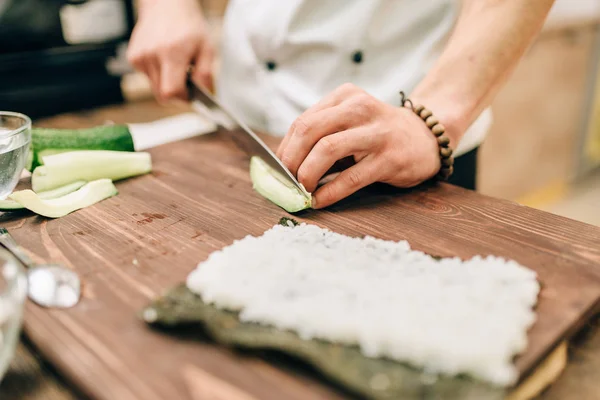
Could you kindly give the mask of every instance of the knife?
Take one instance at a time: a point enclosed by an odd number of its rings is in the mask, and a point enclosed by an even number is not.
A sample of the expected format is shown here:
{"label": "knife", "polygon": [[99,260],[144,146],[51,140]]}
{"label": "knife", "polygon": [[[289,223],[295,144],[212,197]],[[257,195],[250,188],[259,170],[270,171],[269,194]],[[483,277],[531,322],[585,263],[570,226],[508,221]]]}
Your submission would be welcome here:
{"label": "knife", "polygon": [[[251,129],[216,100],[216,98],[200,85],[196,85],[188,76],[188,82],[189,98],[195,111],[205,115],[219,125],[226,129],[236,144],[251,157],[258,156],[276,171],[280,174],[282,178],[286,179],[309,199],[311,196],[292,174],[266,145]],[[236,129],[239,126],[241,130]]]}

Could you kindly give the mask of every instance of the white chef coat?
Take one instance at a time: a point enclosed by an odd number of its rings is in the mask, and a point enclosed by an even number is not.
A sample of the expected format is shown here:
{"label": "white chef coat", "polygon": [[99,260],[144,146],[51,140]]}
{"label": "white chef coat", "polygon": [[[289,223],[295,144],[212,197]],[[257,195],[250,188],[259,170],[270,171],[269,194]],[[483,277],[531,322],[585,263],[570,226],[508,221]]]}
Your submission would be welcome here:
{"label": "white chef coat", "polygon": [[[283,136],[291,124],[302,112],[343,83],[352,82],[383,102],[399,106],[399,90],[409,94],[423,78],[440,53],[458,15],[461,0],[230,0],[224,19],[221,47],[221,66],[216,83],[217,95],[230,109],[241,116],[247,124],[257,130]],[[488,108],[469,129],[455,150],[456,157],[474,148],[482,142],[491,124],[491,113]]]}

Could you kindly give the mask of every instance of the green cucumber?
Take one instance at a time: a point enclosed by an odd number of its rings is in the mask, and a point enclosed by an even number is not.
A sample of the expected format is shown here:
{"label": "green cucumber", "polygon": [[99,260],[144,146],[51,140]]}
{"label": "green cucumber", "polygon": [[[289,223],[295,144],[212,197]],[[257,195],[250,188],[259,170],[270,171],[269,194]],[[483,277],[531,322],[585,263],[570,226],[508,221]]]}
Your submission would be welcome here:
{"label": "green cucumber", "polygon": [[101,150],[124,151],[131,152],[135,151],[133,139],[127,125],[104,125],[96,127],[83,129],[64,129],[32,128],[32,141],[30,161],[28,170],[31,171],[42,164],[43,156],[51,154],[57,154],[63,152],[81,150]]}
{"label": "green cucumber", "polygon": [[250,176],[255,190],[264,197],[285,210],[292,213],[304,210],[311,207],[312,198],[306,196],[279,173],[271,167],[258,156],[252,156],[250,163]]}
{"label": "green cucumber", "polygon": [[[55,189],[43,192],[37,193],[38,197],[43,200],[54,199],[66,195],[75,191],[79,189],[87,183],[84,181],[78,181],[67,185],[59,187]],[[23,209],[26,208],[14,200],[7,199],[5,200],[0,200],[0,211],[7,211]]]}
{"label": "green cucumber", "polygon": [[47,191],[72,182],[80,180],[91,181],[104,178],[117,180],[147,173],[152,170],[151,155],[146,152],[128,152],[97,150],[89,151],[76,151],[57,154],[43,157],[44,165],[36,167],[32,175],[32,187],[35,192]]}
{"label": "green cucumber", "polygon": [[31,190],[23,190],[12,193],[9,198],[17,202],[26,208],[40,215],[50,218],[58,218],[66,215],[72,212],[92,205],[117,194],[117,189],[110,179],[100,179],[88,183],[79,189],[73,192],[58,198],[44,200],[37,194]]}

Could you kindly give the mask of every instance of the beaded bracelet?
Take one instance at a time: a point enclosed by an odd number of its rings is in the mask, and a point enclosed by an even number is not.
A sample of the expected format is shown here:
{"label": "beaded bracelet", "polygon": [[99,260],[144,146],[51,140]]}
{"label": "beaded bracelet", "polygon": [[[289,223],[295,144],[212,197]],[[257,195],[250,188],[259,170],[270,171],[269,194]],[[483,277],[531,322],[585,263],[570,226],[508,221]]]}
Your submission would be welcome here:
{"label": "beaded bracelet", "polygon": [[438,179],[446,181],[452,174],[454,170],[454,159],[452,154],[452,150],[449,145],[450,141],[448,137],[445,134],[445,128],[433,114],[433,113],[422,105],[414,106],[411,100],[405,97],[404,92],[400,91],[402,108],[409,104],[412,111],[424,121],[426,125],[436,137],[439,148],[439,152],[441,163],[441,167],[436,176]]}

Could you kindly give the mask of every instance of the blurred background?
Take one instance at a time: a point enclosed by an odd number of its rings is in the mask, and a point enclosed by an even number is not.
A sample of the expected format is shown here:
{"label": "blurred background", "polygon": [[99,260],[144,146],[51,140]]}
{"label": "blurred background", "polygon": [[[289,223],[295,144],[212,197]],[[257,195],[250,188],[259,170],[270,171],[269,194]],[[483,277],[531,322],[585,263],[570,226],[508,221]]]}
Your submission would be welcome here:
{"label": "blurred background", "polygon": [[[494,120],[493,130],[483,146],[480,159],[479,190],[484,194],[506,199],[600,226],[600,0],[557,0],[543,31],[493,104]],[[0,109],[21,111],[38,120],[60,114],[99,107],[111,104],[151,101],[152,95],[146,78],[132,71],[125,58],[126,45],[136,17],[136,0],[0,0]],[[228,0],[200,0],[215,40],[219,39],[221,24]]]}

